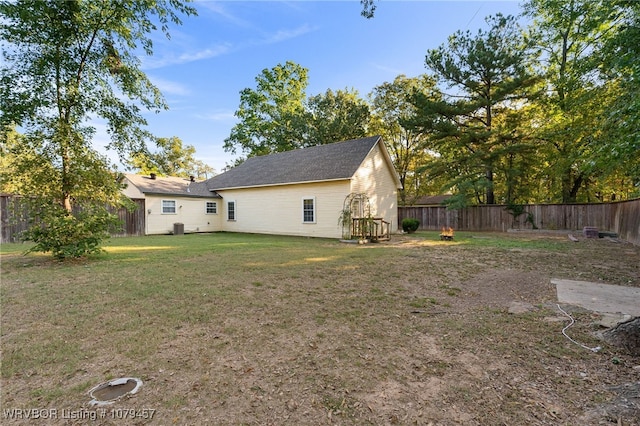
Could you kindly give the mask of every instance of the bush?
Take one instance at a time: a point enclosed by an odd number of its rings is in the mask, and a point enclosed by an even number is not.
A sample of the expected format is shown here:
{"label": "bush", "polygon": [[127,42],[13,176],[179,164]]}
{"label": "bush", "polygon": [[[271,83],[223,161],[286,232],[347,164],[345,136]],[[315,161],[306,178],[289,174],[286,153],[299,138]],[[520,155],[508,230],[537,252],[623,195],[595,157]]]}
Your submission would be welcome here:
{"label": "bush", "polygon": [[402,222],[402,228],[404,232],[410,233],[414,233],[419,227],[420,223],[417,219],[409,218],[404,218]]}
{"label": "bush", "polygon": [[68,258],[77,258],[92,254],[101,252],[100,244],[110,237],[109,231],[117,222],[117,216],[109,214],[106,210],[81,213],[73,215],[61,210],[57,210],[39,218],[41,224],[33,226],[22,235],[23,240],[36,242],[35,246],[26,252],[51,252],[53,256],[61,260]]}

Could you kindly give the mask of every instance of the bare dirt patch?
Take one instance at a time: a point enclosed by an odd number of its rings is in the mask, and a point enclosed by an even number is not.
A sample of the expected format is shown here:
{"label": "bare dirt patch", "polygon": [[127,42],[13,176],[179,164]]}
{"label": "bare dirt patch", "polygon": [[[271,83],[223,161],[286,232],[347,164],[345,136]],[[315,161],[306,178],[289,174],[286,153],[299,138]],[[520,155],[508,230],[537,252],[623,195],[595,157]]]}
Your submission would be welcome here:
{"label": "bare dirt patch", "polygon": [[[358,246],[313,240],[266,251],[221,252],[214,247],[195,257],[177,258],[161,272],[168,282],[146,282],[135,274],[146,266],[125,261],[107,268],[90,262],[67,270],[45,263],[24,267],[27,261],[9,256],[3,259],[2,330],[2,409],[33,408],[82,413],[87,401],[86,389],[114,377],[139,376],[145,384],[134,397],[119,402],[111,409],[91,424],[123,424],[115,415],[128,416],[127,424],[209,424],[294,425],[343,424],[495,425],[502,424],[561,425],[587,424],[640,425],[640,359],[595,338],[597,314],[577,308],[565,307],[577,322],[569,331],[575,340],[604,347],[597,354],[574,344],[560,334],[568,319],[557,310],[552,278],[598,281],[640,287],[640,247],[600,239],[572,242],[558,234],[462,235],[450,242],[437,242],[437,234],[394,236],[390,242]],[[53,424],[87,424],[86,419],[56,418]],[[521,314],[508,313],[514,301],[528,307]],[[10,418],[5,410],[2,422],[28,424],[31,420]],[[49,280],[27,271],[39,268],[48,272]],[[62,297],[72,291],[77,297],[72,300]],[[148,265],[157,271],[164,263]],[[178,275],[175,269],[188,264]]]}

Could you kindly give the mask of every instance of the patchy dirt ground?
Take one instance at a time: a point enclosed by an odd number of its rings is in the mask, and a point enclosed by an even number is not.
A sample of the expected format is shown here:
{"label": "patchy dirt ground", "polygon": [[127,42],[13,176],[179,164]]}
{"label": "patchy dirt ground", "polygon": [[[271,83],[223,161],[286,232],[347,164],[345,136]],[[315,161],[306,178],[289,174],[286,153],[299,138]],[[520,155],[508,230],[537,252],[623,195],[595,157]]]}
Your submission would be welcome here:
{"label": "patchy dirt ground", "polygon": [[[98,419],[57,419],[58,424],[143,424],[314,425],[323,424],[366,425],[640,425],[640,359],[597,339],[599,315],[572,306],[562,306],[577,321],[566,333],[587,347],[602,346],[600,352],[589,351],[568,340],[560,333],[570,320],[558,310],[551,278],[586,280],[640,287],[640,247],[603,239],[566,243],[566,234],[513,234],[503,246],[472,247],[437,242],[418,235],[396,236],[389,242],[351,248],[344,260],[317,261],[293,272],[259,265],[260,258],[247,259],[244,269],[235,271],[241,285],[221,290],[214,301],[194,294],[190,318],[160,323],[153,317],[139,319],[142,328],[148,322],[161,331],[157,347],[149,334],[147,342],[153,353],[135,356],[118,347],[120,337],[91,335],[80,342],[90,352],[82,368],[54,374],[29,370],[3,378],[2,408],[52,407],[81,415],[86,414],[86,396],[81,392],[98,377],[119,377],[134,373],[145,382],[140,394],[97,412]],[[15,350],[7,341],[20,327],[15,320],[4,316],[3,352]],[[51,389],[60,386],[66,398],[36,395],[35,389]],[[146,340],[123,328],[137,345]],[[329,252],[340,253],[343,247],[327,243]],[[519,313],[508,312],[515,302],[525,309]],[[28,420],[12,420],[3,415],[3,421],[30,425]],[[545,243],[562,243],[562,249],[549,249]],[[224,262],[222,255],[200,262]],[[114,307],[112,316],[129,314]],[[32,319],[27,312],[18,322]]]}

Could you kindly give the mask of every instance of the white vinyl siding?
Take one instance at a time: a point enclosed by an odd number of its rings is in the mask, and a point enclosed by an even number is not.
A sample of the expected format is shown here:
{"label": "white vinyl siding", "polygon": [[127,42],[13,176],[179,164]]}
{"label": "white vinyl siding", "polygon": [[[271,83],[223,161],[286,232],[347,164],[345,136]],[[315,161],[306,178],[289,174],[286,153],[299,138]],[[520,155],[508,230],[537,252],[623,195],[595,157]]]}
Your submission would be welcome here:
{"label": "white vinyl siding", "polygon": [[[183,223],[184,227],[185,233],[206,232],[214,232],[222,230],[223,215],[206,214],[204,204],[207,199],[191,197],[177,197],[171,200],[161,196],[147,195],[145,198],[146,222],[145,227],[145,233],[149,235],[154,234],[169,234],[173,231],[175,223]],[[175,201],[175,208],[176,212],[172,214],[166,214],[162,212],[163,201],[170,201]],[[217,201],[219,209],[221,201]]]}
{"label": "white vinyl siding", "polygon": [[315,197],[305,197],[302,201],[302,211],[303,223],[316,223]]}
{"label": "white vinyl siding", "polygon": [[234,201],[228,201],[227,204],[227,220],[230,221],[236,221],[237,214],[236,213],[236,202]]}
{"label": "white vinyl siding", "polygon": [[[242,216],[236,215],[236,221],[224,221],[223,230],[229,232],[240,232],[334,238],[341,238],[341,229],[338,225],[338,216],[343,207],[344,198],[349,194],[349,180],[330,182],[286,185],[267,187],[216,191],[225,199],[234,200],[241,205]],[[315,223],[311,226],[303,221],[302,200],[308,197],[313,194],[315,211],[314,215]]]}
{"label": "white vinyl siding", "polygon": [[375,217],[380,217],[390,223],[392,233],[398,231],[397,222],[398,218],[397,207],[397,190],[396,181],[393,176],[394,170],[390,168],[386,158],[379,145],[376,145],[365,159],[353,177],[351,184],[351,193],[365,193],[369,197],[371,210],[371,214]]}
{"label": "white vinyl siding", "polygon": [[206,202],[205,211],[206,214],[217,214],[217,202]]}
{"label": "white vinyl siding", "polygon": [[174,200],[162,200],[162,214],[176,214],[176,201]]}

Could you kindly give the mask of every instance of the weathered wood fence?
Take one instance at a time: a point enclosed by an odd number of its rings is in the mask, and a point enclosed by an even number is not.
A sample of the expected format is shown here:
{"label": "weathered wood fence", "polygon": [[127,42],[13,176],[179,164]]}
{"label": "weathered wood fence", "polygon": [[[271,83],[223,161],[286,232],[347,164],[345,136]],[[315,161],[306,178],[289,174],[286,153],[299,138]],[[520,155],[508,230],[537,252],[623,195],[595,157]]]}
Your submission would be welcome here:
{"label": "weathered wood fence", "polygon": [[616,232],[621,239],[640,245],[640,199],[629,201],[598,204],[553,204],[525,205],[523,213],[515,218],[504,205],[481,206],[473,206],[457,210],[450,210],[443,206],[412,206],[398,207],[399,226],[404,218],[413,218],[420,221],[420,230],[440,230],[444,227],[464,231],[506,231],[510,229],[533,229],[534,225],[539,229],[580,231],[585,227],[596,227],[601,231]]}
{"label": "weathered wood fence", "polygon": [[[19,197],[8,195],[0,195],[0,205],[1,243],[14,242],[18,241],[21,233],[29,227],[28,212],[23,204],[19,203]],[[113,237],[128,236],[141,236],[145,234],[145,199],[135,199],[131,200],[136,204],[136,208],[130,211],[124,208],[119,208],[109,207],[108,210],[113,214],[117,214],[122,224],[122,229],[112,233]]]}

